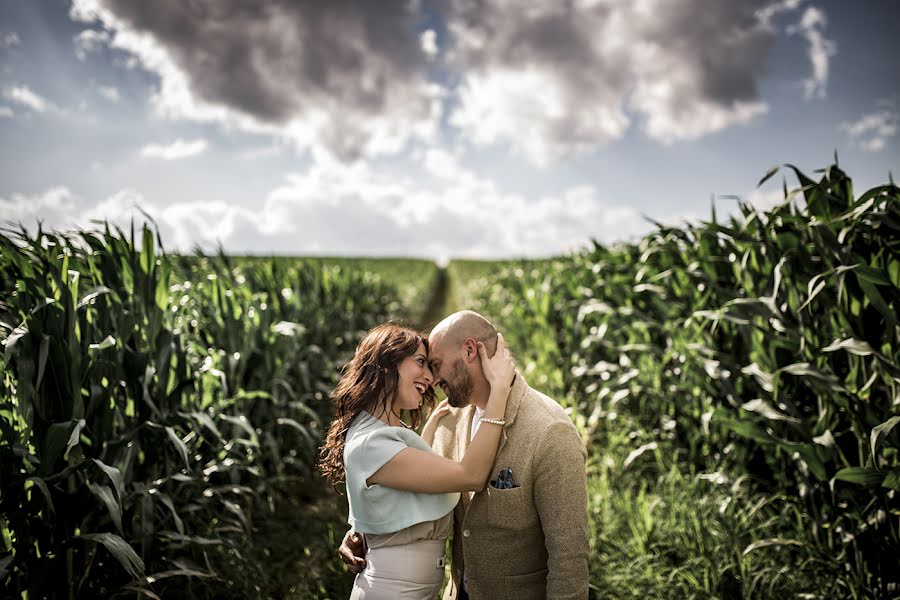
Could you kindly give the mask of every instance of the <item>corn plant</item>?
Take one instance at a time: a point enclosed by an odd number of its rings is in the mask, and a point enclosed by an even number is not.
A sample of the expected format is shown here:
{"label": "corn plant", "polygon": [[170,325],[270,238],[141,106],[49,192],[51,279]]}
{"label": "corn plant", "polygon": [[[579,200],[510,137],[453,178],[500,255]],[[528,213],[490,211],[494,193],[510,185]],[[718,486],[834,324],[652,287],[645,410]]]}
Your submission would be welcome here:
{"label": "corn plant", "polygon": [[[553,261],[539,269],[510,269],[482,292],[481,308],[504,326],[529,361],[560,374],[545,373],[545,381],[578,410],[573,415],[599,460],[612,454],[608,441],[627,431],[630,451],[617,465],[627,464],[629,475],[655,481],[674,460],[685,472],[730,478],[749,474],[758,493],[786,498],[803,516],[804,531],[794,528],[795,539],[758,540],[745,548],[750,555],[774,548],[806,547],[808,560],[827,563],[843,590],[856,597],[886,597],[897,591],[896,557],[900,552],[900,458],[896,425],[900,420],[900,330],[896,321],[900,296],[900,190],[891,183],[854,196],[850,179],[835,165],[816,182],[790,166],[801,185],[767,213],[739,202],[737,216],[678,228],[662,226],[636,244],[602,246]],[[754,573],[743,573],[742,593],[751,594]],[[664,460],[641,459],[664,450]],[[805,581],[813,587],[820,578],[811,573]],[[757,564],[755,576],[769,568]]]}
{"label": "corn plant", "polygon": [[[0,236],[0,324],[3,342],[3,386],[0,392],[0,583],[5,595],[58,598],[101,597],[124,593],[150,597],[243,597],[262,594],[270,576],[266,564],[243,559],[259,553],[258,521],[273,513],[286,493],[297,493],[308,502],[320,487],[311,479],[311,466],[327,412],[326,397],[340,364],[361,332],[387,317],[385,307],[397,302],[391,286],[366,274],[324,270],[308,264],[289,266],[260,265],[242,273],[224,258],[179,261],[161,253],[161,242],[146,225],[137,235],[106,226],[102,230],[63,233],[4,230]],[[300,550],[311,541],[299,539]]]}

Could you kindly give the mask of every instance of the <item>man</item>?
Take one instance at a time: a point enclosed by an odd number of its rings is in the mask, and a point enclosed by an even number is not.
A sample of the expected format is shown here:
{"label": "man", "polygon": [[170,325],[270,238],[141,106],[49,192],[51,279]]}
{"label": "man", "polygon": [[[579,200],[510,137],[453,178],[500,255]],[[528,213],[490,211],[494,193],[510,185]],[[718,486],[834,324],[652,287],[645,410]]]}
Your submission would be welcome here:
{"label": "man", "polygon": [[[490,600],[496,598],[584,599],[588,594],[588,529],[584,446],[571,420],[555,401],[529,387],[519,372],[510,389],[503,432],[489,485],[482,491],[463,494],[454,514],[451,573],[452,580],[445,590],[444,600]],[[461,311],[442,320],[429,335],[429,358],[436,385],[446,393],[450,407],[439,407],[425,424],[422,436],[437,453],[454,460],[460,460],[474,435],[491,390],[482,370],[477,348],[479,340],[492,355],[496,348],[497,331],[484,317],[472,311]],[[362,541],[348,532],[339,551],[354,571],[364,565]]]}

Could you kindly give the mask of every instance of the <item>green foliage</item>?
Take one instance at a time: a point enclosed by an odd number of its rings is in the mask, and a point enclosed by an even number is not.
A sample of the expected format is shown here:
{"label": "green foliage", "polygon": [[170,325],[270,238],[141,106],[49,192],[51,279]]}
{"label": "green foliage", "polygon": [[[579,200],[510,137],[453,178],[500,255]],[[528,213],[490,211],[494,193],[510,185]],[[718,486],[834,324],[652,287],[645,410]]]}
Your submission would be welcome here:
{"label": "green foliage", "polygon": [[[104,597],[128,591],[150,597],[239,598],[269,595],[289,573],[274,572],[264,559],[266,522],[281,509],[314,504],[322,489],[312,466],[330,411],[327,395],[362,332],[389,317],[388,308],[397,306],[396,288],[368,272],[302,262],[264,261],[237,266],[227,257],[166,257],[151,229],[128,233],[107,226],[103,231],[68,234],[6,230],[0,237],[0,324],[3,340],[3,383],[0,392],[0,545],[0,584],[6,597],[26,592],[31,597]],[[294,543],[302,550],[302,531]]]}
{"label": "green foliage", "polygon": [[[900,473],[900,439],[895,428],[900,412],[900,330],[897,323],[900,288],[900,188],[884,185],[854,198],[850,181],[835,165],[817,183],[790,166],[802,185],[767,213],[740,202],[739,215],[722,224],[714,220],[681,228],[661,226],[637,244],[595,248],[531,268],[514,266],[483,281],[479,300],[469,304],[490,316],[505,331],[511,347],[522,355],[526,376],[570,405],[594,457],[614,455],[625,431],[629,450],[665,449],[682,471],[749,475],[754,494],[782,499],[803,518],[788,528],[789,511],[776,512],[777,529],[791,532],[794,562],[786,578],[805,582],[809,593],[828,595],[829,590],[853,590],[858,597],[887,597],[897,587],[896,556],[900,555],[900,505],[896,494]],[[758,595],[754,582],[774,566],[740,560],[735,595]],[[656,486],[664,463],[645,475],[620,474],[632,483],[610,487],[614,496],[597,501],[618,501],[616,494],[647,493],[643,485]],[[688,567],[699,595],[718,594],[703,566]],[[692,481],[683,477],[678,491],[659,495],[664,504],[688,502]],[[635,566],[657,555],[645,546],[634,548]],[[685,543],[700,557],[716,557],[696,539]],[[834,579],[826,586],[819,574],[825,570]],[[782,589],[794,589],[783,577]],[[643,581],[640,569],[630,574]]]}

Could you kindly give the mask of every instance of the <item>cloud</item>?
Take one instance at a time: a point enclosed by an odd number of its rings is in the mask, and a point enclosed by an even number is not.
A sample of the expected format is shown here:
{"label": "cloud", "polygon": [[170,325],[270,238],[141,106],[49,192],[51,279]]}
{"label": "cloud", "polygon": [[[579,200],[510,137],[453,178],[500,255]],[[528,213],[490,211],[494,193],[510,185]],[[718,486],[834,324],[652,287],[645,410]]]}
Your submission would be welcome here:
{"label": "cloud", "polygon": [[0,105],[0,118],[13,118],[15,115],[14,111],[10,107],[6,106]]}
{"label": "cloud", "polygon": [[20,45],[21,40],[17,32],[12,31],[4,34],[0,38],[0,48],[11,48]]}
{"label": "cloud", "polygon": [[35,197],[16,195],[9,200],[0,200],[0,207],[14,219],[32,223],[40,217],[55,227],[90,227],[91,220],[108,220],[123,226],[143,221],[142,210],[158,224],[167,250],[190,251],[196,246],[212,250],[219,242],[231,253],[327,254],[336,255],[417,255],[442,260],[454,257],[556,256],[596,238],[605,241],[634,237],[653,228],[632,205],[607,203],[592,186],[575,186],[542,196],[528,197],[503,190],[495,182],[464,167],[452,153],[435,149],[420,157],[425,170],[419,175],[398,174],[361,161],[350,164],[321,158],[304,171],[289,174],[252,208],[215,198],[162,204],[134,190],[122,190],[94,204],[61,187]]}
{"label": "cloud", "polygon": [[7,88],[4,92],[4,96],[9,100],[30,109],[35,112],[42,114],[50,112],[61,112],[52,102],[23,85],[15,85]]}
{"label": "cloud", "polygon": [[82,61],[86,60],[88,54],[99,48],[109,44],[111,37],[108,31],[87,29],[82,31],[74,37],[75,54],[78,59]]}
{"label": "cloud", "polygon": [[[482,145],[503,143],[540,165],[620,139],[635,123],[650,137],[665,143],[694,139],[736,125],[748,124],[768,110],[758,93],[758,83],[777,33],[770,24],[776,15],[798,10],[801,0],[755,0],[711,3],[704,0],[582,0],[566,3],[521,0],[413,2],[407,0],[306,3],[278,0],[248,4],[234,0],[211,3],[157,2],[150,12],[141,0],[73,0],[71,16],[96,28],[78,36],[83,47],[99,42],[130,53],[161,81],[152,101],[162,116],[212,122],[285,139],[300,149],[327,152],[343,160],[398,153],[416,142],[434,143],[447,109],[462,141]],[[823,38],[824,12],[808,8],[796,30],[809,40],[815,68],[809,93],[819,93],[827,77],[828,41]],[[416,30],[429,11],[441,11],[447,27],[439,48],[435,30]]]}
{"label": "cloud", "polygon": [[112,86],[100,86],[96,89],[100,95],[106,98],[110,101],[116,103],[120,101],[121,97],[119,91],[116,87]]}
{"label": "cloud", "polygon": [[820,98],[825,98],[829,72],[829,59],[838,52],[835,42],[826,38],[823,31],[827,24],[827,17],[821,9],[809,6],[804,12],[799,22],[787,28],[788,34],[801,34],[808,43],[808,53],[812,68],[812,74],[803,81],[805,99]]}
{"label": "cloud", "polygon": [[461,166],[455,156],[443,150],[431,149],[421,158],[427,172],[420,177],[398,176],[361,163],[350,165],[320,160],[307,171],[286,176],[284,183],[268,194],[262,209],[254,219],[234,219],[239,228],[225,246],[240,244],[239,249],[249,250],[263,248],[294,254],[325,253],[378,255],[417,254],[435,258],[462,257],[545,256],[565,252],[593,237],[607,240],[639,235],[651,228],[632,206],[611,204],[602,200],[592,186],[575,186],[552,195],[528,198],[501,190],[496,183]]}
{"label": "cloud", "polygon": [[16,193],[8,198],[0,197],[0,212],[3,216],[3,220],[14,223],[25,222],[31,222],[37,219],[43,219],[49,227],[65,226],[67,218],[76,210],[78,199],[67,186],[55,186],[42,193],[34,194],[28,194]]}
{"label": "cloud", "polygon": [[757,84],[776,35],[756,13],[771,3],[766,1],[708,3],[703,0],[587,1],[571,3],[550,3],[537,0],[499,0],[491,3],[456,1],[447,26],[457,43],[447,58],[462,74],[459,105],[451,119],[475,144],[509,143],[540,165],[562,156],[587,151],[624,136],[634,117],[647,135],[665,143],[692,139],[738,124],[745,124],[767,110],[759,97]]}
{"label": "cloud", "polygon": [[159,112],[169,117],[222,122],[242,129],[287,137],[303,150],[316,147],[348,160],[372,154],[396,153],[412,140],[433,137],[440,114],[439,90],[425,78],[426,53],[413,29],[417,15],[407,0],[300,3],[290,0],[249,3],[233,0],[211,3],[185,3],[180,0],[156,1],[151,11],[142,0],[75,0],[70,13],[75,20],[98,24],[110,33],[109,47],[133,52],[143,67],[160,76],[160,88],[153,100]]}
{"label": "cloud", "polygon": [[437,36],[434,30],[429,29],[420,34],[420,42],[422,51],[430,58],[434,58],[440,52],[437,43]]}
{"label": "cloud", "polygon": [[159,144],[150,144],[142,148],[140,152],[140,156],[146,158],[157,158],[165,160],[176,160],[199,155],[205,152],[209,146],[205,139],[185,140],[179,138],[167,145]]}
{"label": "cloud", "polygon": [[868,152],[877,152],[885,149],[889,140],[896,135],[900,124],[900,117],[894,101],[882,100],[878,102],[879,107],[875,111],[861,116],[857,120],[840,123],[839,129],[845,132],[854,146]]}

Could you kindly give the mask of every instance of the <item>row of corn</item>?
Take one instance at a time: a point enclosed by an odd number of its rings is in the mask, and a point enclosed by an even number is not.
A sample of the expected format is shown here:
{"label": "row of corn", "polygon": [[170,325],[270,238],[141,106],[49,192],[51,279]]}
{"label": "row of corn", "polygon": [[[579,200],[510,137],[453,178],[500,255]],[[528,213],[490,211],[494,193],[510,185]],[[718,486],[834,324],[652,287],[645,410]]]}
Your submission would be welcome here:
{"label": "row of corn", "polygon": [[0,595],[5,597],[98,598],[124,592],[135,597],[242,597],[258,595],[263,566],[246,558],[267,550],[253,547],[257,519],[265,518],[285,496],[313,501],[322,488],[312,466],[329,415],[328,394],[360,335],[398,307],[395,288],[370,273],[300,261],[258,261],[235,265],[227,256],[167,256],[150,228],[129,232],[108,226],[99,230],[67,233],[17,230],[0,232],[0,337],[3,343],[0,412]]}

